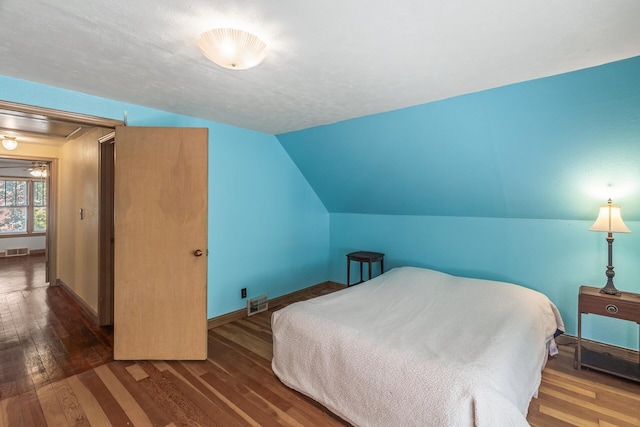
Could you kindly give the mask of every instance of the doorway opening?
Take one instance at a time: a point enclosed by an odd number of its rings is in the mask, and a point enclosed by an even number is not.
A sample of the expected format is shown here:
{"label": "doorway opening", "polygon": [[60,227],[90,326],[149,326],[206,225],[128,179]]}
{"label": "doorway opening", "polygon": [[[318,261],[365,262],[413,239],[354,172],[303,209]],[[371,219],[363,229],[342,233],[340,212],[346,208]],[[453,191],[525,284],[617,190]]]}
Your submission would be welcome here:
{"label": "doorway opening", "polygon": [[[0,150],[0,162],[25,162],[32,170],[43,164],[46,171],[46,203],[34,200],[27,208],[28,229],[42,231],[42,211],[44,206],[46,226],[44,232],[37,233],[44,241],[45,272],[46,280],[50,285],[60,285],[100,324],[112,324],[112,316],[102,314],[112,312],[112,306],[109,300],[104,301],[101,277],[98,267],[98,202],[101,190],[99,176],[102,165],[99,155],[100,137],[113,130],[116,126],[123,125],[122,121],[61,111],[4,101],[0,101],[0,137],[7,136],[18,143],[14,151]],[[42,180],[29,178],[26,187],[30,195],[42,195]],[[74,196],[81,188],[90,188],[82,201]],[[85,234],[79,243],[75,242],[77,230]],[[95,247],[94,254],[87,250],[87,245]],[[79,149],[67,148],[79,144],[83,144]],[[61,272],[65,275],[66,283],[60,277]],[[73,287],[80,282],[84,288]],[[63,173],[59,174],[61,163],[63,167]],[[3,174],[0,168],[0,182]],[[78,256],[87,258],[78,260]]]}
{"label": "doorway opening", "polygon": [[27,158],[0,158],[0,256],[2,260],[0,267],[0,294],[18,290],[27,290],[45,286],[49,283],[48,266],[48,233],[50,229],[50,184],[51,166],[53,159],[41,157],[31,157]]}

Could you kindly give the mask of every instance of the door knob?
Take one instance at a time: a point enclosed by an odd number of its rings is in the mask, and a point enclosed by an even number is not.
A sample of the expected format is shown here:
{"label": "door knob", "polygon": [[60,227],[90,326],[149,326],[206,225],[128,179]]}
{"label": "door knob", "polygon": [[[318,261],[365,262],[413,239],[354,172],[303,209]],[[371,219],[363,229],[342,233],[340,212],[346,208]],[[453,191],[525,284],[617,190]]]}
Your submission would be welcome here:
{"label": "door knob", "polygon": [[194,251],[194,256],[199,257],[203,255],[203,251],[199,249],[198,249]]}

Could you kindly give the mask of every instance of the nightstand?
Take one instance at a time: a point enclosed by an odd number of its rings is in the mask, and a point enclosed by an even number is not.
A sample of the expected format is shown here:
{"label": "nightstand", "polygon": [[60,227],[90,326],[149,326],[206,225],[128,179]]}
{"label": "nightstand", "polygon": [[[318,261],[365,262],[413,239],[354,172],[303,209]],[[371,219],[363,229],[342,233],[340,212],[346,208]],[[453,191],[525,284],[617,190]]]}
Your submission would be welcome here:
{"label": "nightstand", "polygon": [[640,294],[623,292],[618,296],[600,293],[598,288],[586,286],[581,286],[579,291],[578,304],[578,330],[576,356],[576,369],[586,367],[640,382],[640,361],[635,362],[614,357],[609,354],[596,352],[582,347],[581,319],[583,314],[593,314],[635,322],[640,326]]}
{"label": "nightstand", "polygon": [[382,253],[362,251],[358,251],[347,254],[347,286],[350,286],[350,269],[351,261],[355,261],[360,263],[360,281],[355,284],[363,283],[363,262],[368,263],[368,267],[369,279],[371,279],[372,273],[372,262],[380,262],[380,268],[381,274],[384,273],[384,254]]}

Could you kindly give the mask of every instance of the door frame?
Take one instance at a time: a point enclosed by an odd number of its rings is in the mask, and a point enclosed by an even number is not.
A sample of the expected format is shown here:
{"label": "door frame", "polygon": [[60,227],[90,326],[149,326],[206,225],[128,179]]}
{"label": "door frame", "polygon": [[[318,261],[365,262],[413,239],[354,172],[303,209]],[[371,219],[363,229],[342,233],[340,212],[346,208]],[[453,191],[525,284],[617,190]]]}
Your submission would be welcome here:
{"label": "door frame", "polygon": [[57,219],[56,209],[57,193],[58,190],[57,183],[58,158],[28,155],[20,155],[2,154],[0,158],[5,159],[10,159],[42,162],[48,164],[48,175],[46,179],[47,185],[47,220],[45,236],[45,279],[51,286],[51,277],[56,277],[57,270],[56,266],[57,258],[57,252],[53,249],[57,243],[56,223]]}
{"label": "door frame", "polygon": [[[28,114],[41,119],[43,117],[85,126],[113,129],[117,126],[125,125],[124,121],[54,109],[0,100],[0,109]],[[57,268],[58,255],[57,250],[58,237],[57,232],[57,203],[59,187],[57,178],[58,168],[58,158],[38,158],[36,159],[50,162],[51,168],[49,182],[49,211],[47,237],[47,267],[46,274],[51,286],[58,283]],[[100,267],[97,272],[98,276],[98,314],[97,320],[100,325],[113,323],[110,315],[110,323],[102,323],[101,319],[113,310],[113,303],[101,297],[104,293],[113,295],[113,284],[111,283],[111,289],[102,289],[110,286],[101,279]],[[9,155],[2,157],[31,159],[31,156]],[[100,248],[101,243],[100,239],[101,231],[97,237]],[[103,172],[99,163],[99,175]],[[21,130],[17,129],[13,131],[19,134]]]}
{"label": "door frame", "polygon": [[98,321],[100,325],[112,325],[114,320],[114,195],[115,171],[114,156],[115,130],[98,139],[100,144],[99,153],[99,166],[98,189],[99,193],[98,210],[99,233],[98,252],[99,259],[98,264]]}

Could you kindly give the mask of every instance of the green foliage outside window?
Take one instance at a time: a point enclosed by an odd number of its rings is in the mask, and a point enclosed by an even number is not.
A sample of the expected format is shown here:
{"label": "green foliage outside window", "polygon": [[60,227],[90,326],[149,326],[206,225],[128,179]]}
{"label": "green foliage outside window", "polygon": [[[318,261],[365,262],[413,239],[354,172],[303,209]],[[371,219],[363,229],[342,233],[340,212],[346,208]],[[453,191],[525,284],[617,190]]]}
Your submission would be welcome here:
{"label": "green foliage outside window", "polygon": [[[0,234],[28,233],[29,232],[46,232],[46,216],[47,212],[46,203],[47,199],[46,190],[46,182],[21,179],[0,179]],[[33,226],[29,228],[29,221],[33,220]]]}
{"label": "green foliage outside window", "polygon": [[42,232],[46,231],[47,217],[46,200],[47,202],[46,187],[46,183],[43,181],[34,181],[33,184],[33,232]]}
{"label": "green foliage outside window", "polygon": [[33,232],[46,232],[46,225],[47,221],[46,212],[47,212],[46,207],[35,207],[33,213],[34,219],[34,223]]}
{"label": "green foliage outside window", "polygon": [[25,233],[27,230],[27,208],[6,208],[0,208],[0,233]]}
{"label": "green foliage outside window", "polygon": [[34,181],[32,185],[33,185],[33,206],[46,206],[46,183],[42,181]]}

